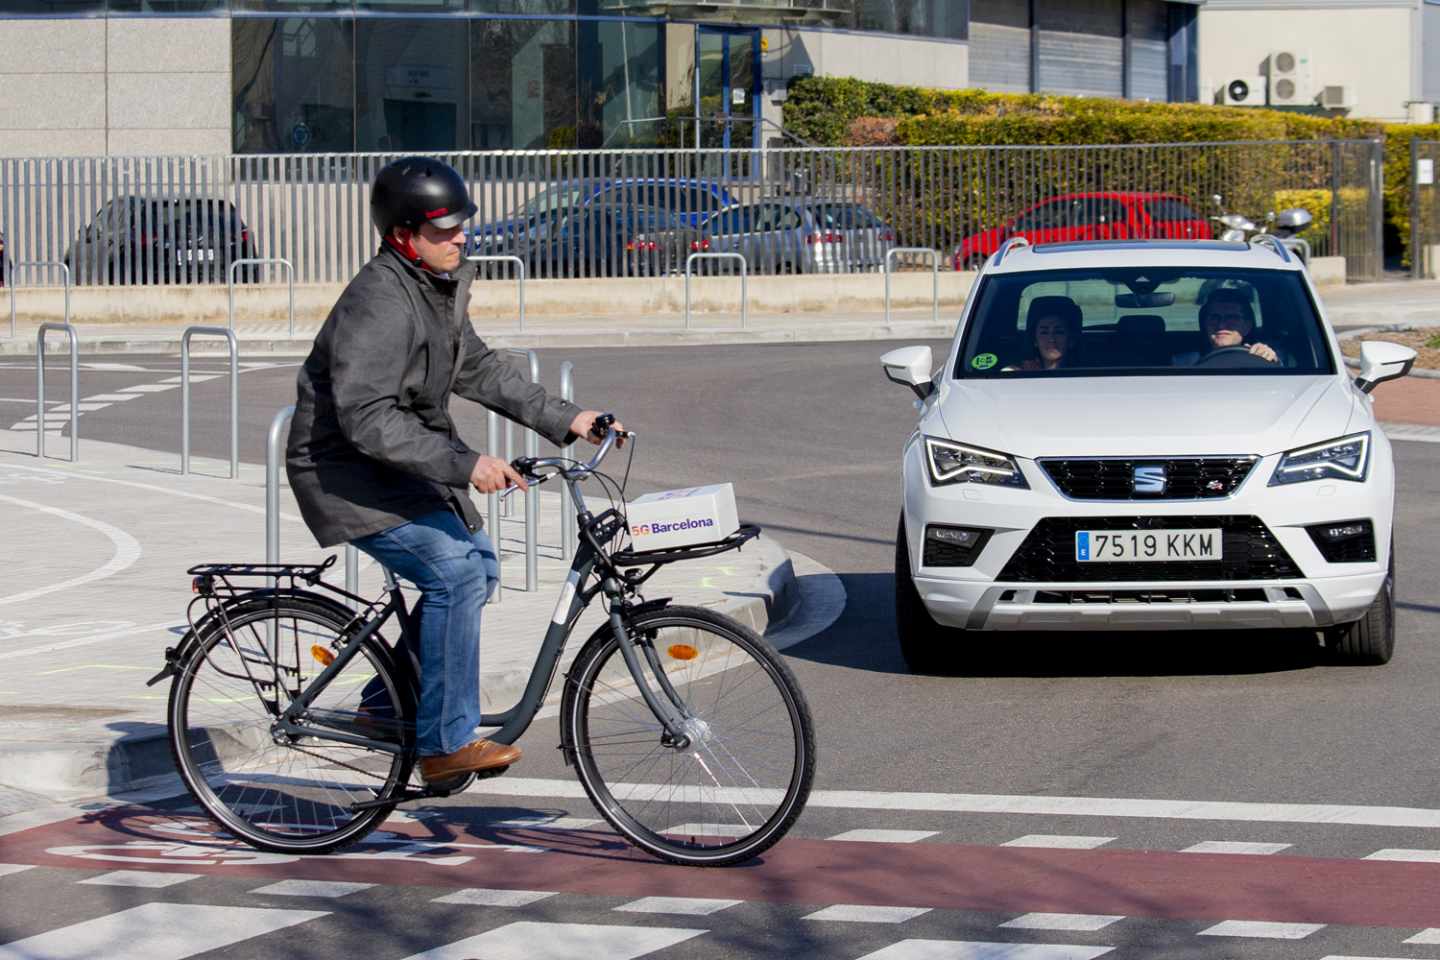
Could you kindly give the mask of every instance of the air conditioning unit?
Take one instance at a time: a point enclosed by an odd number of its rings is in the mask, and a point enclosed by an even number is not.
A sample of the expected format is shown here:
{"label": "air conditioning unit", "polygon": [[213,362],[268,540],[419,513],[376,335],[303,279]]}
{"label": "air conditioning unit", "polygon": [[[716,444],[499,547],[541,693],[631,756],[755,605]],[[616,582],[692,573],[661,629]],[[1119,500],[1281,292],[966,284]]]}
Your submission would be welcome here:
{"label": "air conditioning unit", "polygon": [[1220,92],[1220,102],[1225,105],[1238,106],[1264,106],[1266,102],[1266,78],[1257,76],[1236,78],[1227,82]]}
{"label": "air conditioning unit", "polygon": [[1273,51],[1268,59],[1268,75],[1269,105],[1274,106],[1296,106],[1313,104],[1315,98],[1310,73],[1310,63],[1307,55],[1291,50]]}
{"label": "air conditioning unit", "polygon": [[1348,84],[1327,84],[1320,87],[1319,102],[1323,108],[1331,110],[1344,110],[1353,109],[1356,104],[1356,93],[1354,85]]}

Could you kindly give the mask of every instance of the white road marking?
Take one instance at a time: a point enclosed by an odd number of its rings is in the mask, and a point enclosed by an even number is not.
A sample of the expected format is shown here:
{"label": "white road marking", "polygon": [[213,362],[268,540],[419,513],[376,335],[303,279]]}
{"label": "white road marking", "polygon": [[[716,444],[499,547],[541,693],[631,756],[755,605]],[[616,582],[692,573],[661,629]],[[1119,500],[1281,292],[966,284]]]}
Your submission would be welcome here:
{"label": "white road marking", "polygon": [[[101,402],[89,402],[83,399],[76,406],[76,410],[81,413],[102,409],[110,404]],[[46,410],[47,418],[58,413],[63,413],[68,416],[71,406],[68,402],[58,404]]]}
{"label": "white road marking", "polygon": [[1429,945],[1440,944],[1440,928],[1428,928],[1403,941],[1407,944],[1416,944]]}
{"label": "white road marking", "polygon": [[0,946],[0,960],[93,960],[99,956],[109,960],[180,960],[327,915],[323,912],[153,902]]}
{"label": "white road marking", "polygon": [[35,403],[35,399],[33,398],[0,398],[0,402],[5,402],[21,404],[25,404],[33,406]]}
{"label": "white road marking", "polygon": [[1097,915],[1054,913],[1029,913],[1000,924],[1000,928],[1078,932],[1092,932],[1100,930],[1124,918],[1119,915]]}
{"label": "white road marking", "polygon": [[688,940],[708,931],[695,929],[532,922],[517,922],[412,956],[405,960],[560,960],[632,960]]}
{"label": "white road marking", "polygon": [[1007,847],[1066,849],[1094,849],[1114,841],[1115,837],[1067,835],[1030,834],[1010,840],[1000,845]]}
{"label": "white road marking", "polygon": [[805,920],[865,923],[881,923],[898,924],[931,911],[930,908],[915,908],[909,907],[841,904],[827,907],[801,918]]}
{"label": "white road marking", "polygon": [[83,362],[79,365],[85,369],[99,371],[124,372],[149,372],[146,367],[129,364],[102,362]]}
{"label": "white road marking", "polygon": [[738,824],[698,823],[680,823],[667,828],[660,832],[675,835],[710,837],[740,837],[752,832],[753,828]]}
{"label": "white road marking", "polygon": [[432,900],[436,903],[482,906],[509,907],[522,907],[555,896],[555,892],[478,888],[469,888]]}
{"label": "white road marking", "polygon": [[[1379,826],[1440,829],[1440,809],[1386,806],[1057,796],[921,793],[849,790],[823,790],[812,793],[807,805],[812,808],[893,810],[927,812],[1016,814],[1282,823],[1309,823],[1326,825]],[[471,787],[470,792],[501,796],[548,798],[584,798],[583,787],[574,780],[508,777],[485,780]],[[778,790],[723,789],[703,792],[706,802],[775,802],[781,797]],[[616,794],[647,796],[663,788],[662,784],[614,784]]]}
{"label": "white road marking", "polygon": [[89,878],[78,882],[83,885],[94,885],[132,887],[158,889],[175,885],[199,878],[201,874],[120,870]]}
{"label": "white road marking", "polygon": [[1381,849],[1362,858],[1368,860],[1433,863],[1440,863],[1440,850],[1406,849]]}
{"label": "white road marking", "polygon": [[140,558],[142,550],[138,541],[128,533],[106,523],[49,505],[20,499],[0,494],[0,501],[54,516],[95,530],[106,536],[114,546],[114,552],[106,563],[84,575],[9,596],[0,598],[0,606],[20,602],[107,578],[130,567]]}
{"label": "white road marking", "polygon": [[905,830],[893,829],[855,829],[827,838],[833,841],[845,841],[891,843],[912,843],[938,835],[938,831]]}
{"label": "white road marking", "polygon": [[0,863],[0,877],[22,872],[32,869],[34,865],[24,864],[18,864]]}
{"label": "white road marking", "polygon": [[1267,855],[1276,853],[1292,847],[1287,843],[1242,842],[1234,841],[1204,841],[1185,848],[1179,852],[1249,855]]}
{"label": "white road marking", "polygon": [[83,398],[86,401],[97,401],[109,403],[124,402],[138,398],[139,394],[133,393],[102,393]]}
{"label": "white road marking", "polygon": [[864,956],[859,960],[1091,960],[1113,951],[1113,947],[1055,944],[1038,944],[910,939],[902,941]]}
{"label": "white road marking", "polygon": [[118,392],[138,394],[143,394],[165,392],[176,389],[179,386],[177,378],[177,382],[168,384],[164,383],[138,384],[122,388]]}
{"label": "white road marking", "polygon": [[616,911],[649,914],[670,914],[690,916],[707,916],[742,903],[738,900],[651,896],[635,900],[614,908]]}
{"label": "white road marking", "polygon": [[1201,936],[1297,940],[1302,939],[1324,928],[1324,924],[1291,923],[1260,921],[1231,920],[1222,922],[1199,932]]}
{"label": "white road marking", "polygon": [[177,637],[176,630],[184,631],[188,625],[184,622],[176,622],[170,621],[116,630],[103,631],[92,635],[63,640],[58,639],[52,643],[13,650],[5,650],[5,657],[17,657],[50,653],[150,632],[164,632]]}
{"label": "white road marking", "polygon": [[530,818],[523,817],[491,822],[484,825],[490,828],[572,830],[584,830],[602,825],[603,821],[591,818],[565,817],[561,816],[547,817],[542,816]]}
{"label": "white road marking", "polygon": [[338,898],[371,888],[375,884],[350,882],[292,879],[278,882],[250,891],[253,894],[302,897],[327,898]]}

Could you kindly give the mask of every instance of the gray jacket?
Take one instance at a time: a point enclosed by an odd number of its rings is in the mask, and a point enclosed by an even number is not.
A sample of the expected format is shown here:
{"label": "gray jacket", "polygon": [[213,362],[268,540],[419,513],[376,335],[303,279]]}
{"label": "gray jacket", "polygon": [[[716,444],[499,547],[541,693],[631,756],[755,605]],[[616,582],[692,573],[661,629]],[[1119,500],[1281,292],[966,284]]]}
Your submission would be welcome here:
{"label": "gray jacket", "polygon": [[447,408],[452,392],[530,427],[557,444],[565,443],[578,406],[550,396],[479,339],[465,313],[476,266],[466,261],[448,280],[418,269],[386,246],[349,283],[326,320],[298,377],[298,396],[287,449],[287,474],[303,517],[322,547],[327,547],[381,531],[439,509],[457,509],[471,529],[479,529],[480,518],[467,493],[469,477],[479,455],[461,442]]}

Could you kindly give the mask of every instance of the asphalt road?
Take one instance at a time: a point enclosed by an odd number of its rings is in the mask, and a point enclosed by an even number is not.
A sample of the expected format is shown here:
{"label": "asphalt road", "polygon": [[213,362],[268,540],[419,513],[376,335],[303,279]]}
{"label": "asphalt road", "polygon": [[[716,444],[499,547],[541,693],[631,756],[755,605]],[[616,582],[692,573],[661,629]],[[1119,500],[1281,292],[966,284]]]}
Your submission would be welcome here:
{"label": "asphalt road", "polygon": [[[964,843],[997,843],[1022,834],[1121,834],[1125,848],[1177,851],[1195,842],[1282,842],[1313,856],[1351,862],[1381,848],[1436,848],[1434,829],[1392,824],[1378,813],[1346,828],[1274,815],[1276,805],[1326,804],[1335,809],[1440,808],[1440,763],[1432,752],[1440,737],[1440,649],[1432,639],[1440,622],[1440,552],[1434,536],[1440,511],[1440,445],[1398,441],[1398,653],[1386,668],[1336,666],[1307,634],[979,635],[963,675],[911,676],[898,655],[893,632],[893,537],[899,505],[898,455],[915,417],[907,394],[881,377],[877,358],[895,343],[823,344],[543,352],[541,369],[554,384],[560,359],[572,359],[582,403],[616,411],[639,435],[630,476],[630,492],[725,480],[735,482],[742,515],[839,574],[849,597],[845,613],[829,630],[786,651],[810,700],[823,750],[816,789],[1005,797],[1045,796],[1253,802],[1255,816],[1211,819],[1179,813],[1110,819],[1089,813],[1035,815],[1012,808],[946,820]],[[81,436],[167,450],[178,450],[177,395],[173,392],[89,412],[81,420]],[[242,377],[242,458],[262,461],[264,430],[273,411],[293,398],[294,363],[249,369]],[[925,828],[927,817],[902,809],[862,815],[842,806],[808,811],[796,836],[820,838],[857,827]],[[223,379],[195,387],[195,454],[224,455]],[[122,358],[140,370],[85,370],[85,395],[178,373],[174,358]],[[0,365],[0,416],[16,421],[34,410],[10,401],[33,397],[33,369],[19,361]],[[1234,943],[1197,946],[1193,930],[1165,929],[1126,941],[1173,948],[1165,956],[1235,956]],[[1392,933],[1355,937],[1337,947],[1378,956],[1410,956]],[[738,926],[725,956],[751,955],[773,917]],[[484,437],[484,412],[461,401],[455,406],[462,433],[478,446]],[[821,955],[862,956],[859,932],[813,948]],[[983,890],[992,878],[986,863],[944,881]],[[1246,941],[1240,956],[1321,956],[1318,952],[1280,953],[1278,944]],[[776,947],[807,950],[803,923],[786,925]],[[564,777],[556,760],[539,756],[523,777]],[[904,848],[875,844],[875,863],[902,863]],[[549,802],[577,816],[590,816],[584,799]],[[1195,888],[1224,888],[1225,879],[1194,878]],[[1012,902],[999,895],[983,909],[1000,910]],[[46,388],[62,396],[62,375]],[[1141,912],[1112,904],[1103,913]],[[1406,926],[1380,917],[1372,926]],[[1090,868],[1069,862],[1078,878]]]}

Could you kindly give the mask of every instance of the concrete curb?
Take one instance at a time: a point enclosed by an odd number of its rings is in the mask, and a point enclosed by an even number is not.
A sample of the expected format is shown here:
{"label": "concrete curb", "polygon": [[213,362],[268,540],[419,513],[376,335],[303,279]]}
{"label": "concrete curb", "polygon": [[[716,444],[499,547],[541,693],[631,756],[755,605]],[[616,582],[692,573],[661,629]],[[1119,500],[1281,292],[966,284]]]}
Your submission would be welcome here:
{"label": "concrete curb", "polygon": [[[178,783],[168,737],[161,732],[137,736],[124,736],[109,742],[89,742],[73,747],[34,743],[0,744],[0,787],[11,788],[56,799],[90,798],[153,786],[159,777]],[[802,597],[791,556],[774,539],[763,536],[743,548],[747,551],[759,550],[765,558],[765,574],[743,592],[727,591],[727,597],[713,607],[763,635],[771,624],[781,625],[799,616]],[[518,701],[529,676],[528,670],[485,675],[485,700],[508,705]],[[573,657],[588,636],[576,635],[569,644],[566,652]],[[168,684],[153,688],[164,692]],[[157,656],[154,666],[158,671],[160,662]]]}
{"label": "concrete curb", "polygon": [[[701,328],[598,332],[592,328],[535,332],[485,333],[485,341],[494,348],[623,347],[782,343],[909,339],[948,339],[954,335],[954,322],[877,322],[873,324],[808,324],[795,326],[742,329]],[[139,337],[125,335],[89,337],[80,334],[81,354],[179,354],[181,345],[179,336]],[[240,350],[243,355],[308,356],[314,337],[280,338],[240,336]],[[18,336],[14,339],[0,340],[0,356],[35,356],[35,339]],[[196,340],[192,350],[194,356],[223,355],[218,342]],[[48,348],[46,356],[55,356],[59,352]]]}

